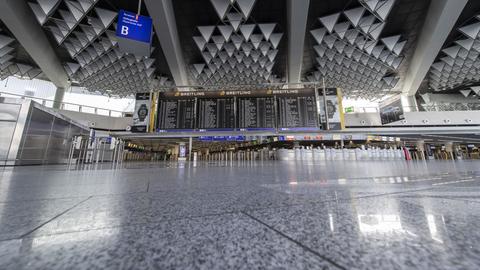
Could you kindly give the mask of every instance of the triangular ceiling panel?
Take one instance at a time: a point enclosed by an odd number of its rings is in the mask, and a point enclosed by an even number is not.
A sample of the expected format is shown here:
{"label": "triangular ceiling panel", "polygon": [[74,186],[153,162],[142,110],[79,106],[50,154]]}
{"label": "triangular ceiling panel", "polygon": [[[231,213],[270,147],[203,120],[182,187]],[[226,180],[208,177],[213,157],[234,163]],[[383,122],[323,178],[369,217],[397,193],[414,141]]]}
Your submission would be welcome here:
{"label": "triangular ceiling panel", "polygon": [[233,32],[233,27],[229,25],[221,25],[217,27],[226,41],[229,41],[231,36]]}
{"label": "triangular ceiling panel", "polygon": [[70,0],[65,1],[65,2],[70,11],[76,20],[79,21],[81,20],[85,13],[85,12],[79,2],[74,1]]}
{"label": "triangular ceiling panel", "polygon": [[363,1],[368,9],[371,11],[374,11],[375,10],[377,6],[380,1],[381,0],[363,0]]}
{"label": "triangular ceiling panel", "polygon": [[242,15],[239,13],[232,12],[227,14],[227,19],[228,17],[229,22],[235,31],[237,31],[239,27],[242,20]]}
{"label": "triangular ceiling panel", "polygon": [[477,38],[480,31],[480,22],[479,22],[459,28],[459,31],[463,33],[465,35],[470,38],[475,39]]}
{"label": "triangular ceiling panel", "polygon": [[275,33],[270,36],[270,40],[274,48],[277,49],[281,39],[283,35],[283,33]]}
{"label": "triangular ceiling panel", "polygon": [[203,51],[207,42],[205,41],[204,37],[198,36],[194,36],[193,38],[196,44],[200,51]]}
{"label": "triangular ceiling panel", "polygon": [[38,3],[44,12],[45,14],[49,15],[55,8],[59,3],[62,0],[37,0]]}
{"label": "triangular ceiling panel", "polygon": [[464,97],[468,97],[472,91],[473,90],[468,89],[466,90],[460,90],[460,92]]}
{"label": "triangular ceiling panel", "polygon": [[378,39],[386,24],[387,23],[381,22],[383,23],[379,23],[372,25],[372,26],[369,30],[369,34],[374,40],[378,40]]}
{"label": "triangular ceiling panel", "polygon": [[342,39],[345,37],[345,36],[348,29],[350,25],[350,23],[348,22],[345,22],[334,25],[334,29],[335,33],[337,33],[341,40]]}
{"label": "triangular ceiling panel", "polygon": [[378,5],[375,10],[375,13],[384,21],[385,21],[389,14],[395,2],[395,0],[382,0]]}
{"label": "triangular ceiling panel", "polygon": [[95,8],[95,12],[96,12],[100,20],[105,28],[109,27],[116,17],[117,15],[117,13],[112,11],[100,8]]}
{"label": "triangular ceiling panel", "polygon": [[210,0],[220,18],[223,19],[224,19],[228,10],[230,6],[230,0]]}
{"label": "triangular ceiling panel", "polygon": [[456,58],[461,48],[460,46],[456,45],[457,46],[453,46],[442,50],[442,52],[443,52],[449,56],[453,58]]}
{"label": "triangular ceiling panel", "polygon": [[10,44],[14,41],[14,39],[7,36],[3,35],[0,34],[0,48],[2,48]]}
{"label": "triangular ceiling panel", "polygon": [[365,12],[365,8],[363,6],[356,8],[348,10],[347,10],[343,12],[348,19],[352,24],[355,27],[357,27],[362,17]]}
{"label": "triangular ceiling panel", "polygon": [[[236,0],[236,2],[238,5],[245,19],[249,17],[252,10],[254,6],[256,0]],[[233,3],[233,0],[232,1]]]}
{"label": "triangular ceiling panel", "polygon": [[199,26],[197,27],[202,36],[207,43],[210,39],[212,35],[215,28],[215,26]]}
{"label": "triangular ceiling panel", "polygon": [[331,34],[337,22],[340,15],[340,13],[336,13],[334,14],[322,17],[319,18],[320,21],[328,31]]}
{"label": "triangular ceiling panel", "polygon": [[471,86],[472,92],[473,90],[476,95],[480,95],[480,87],[478,86],[474,86],[476,87],[472,87]]}
{"label": "triangular ceiling panel", "polygon": [[381,40],[390,51],[393,51],[395,46],[398,42],[400,39],[400,35],[397,35],[395,36],[383,38]]}
{"label": "triangular ceiling panel", "polygon": [[276,25],[275,23],[271,23],[269,24],[258,24],[259,27],[266,40],[269,40],[270,37],[273,32]]}
{"label": "triangular ceiling panel", "polygon": [[212,36],[212,39],[215,45],[217,46],[218,50],[221,50],[222,49],[225,42],[225,38],[224,40],[223,36]]}
{"label": "triangular ceiling panel", "polygon": [[256,25],[254,24],[244,24],[240,26],[240,30],[245,39],[246,40],[248,41],[254,30]]}
{"label": "triangular ceiling panel", "polygon": [[467,39],[457,40],[456,39],[455,43],[461,46],[465,49],[469,51],[470,50],[472,49],[473,45],[475,40],[470,38]]}
{"label": "triangular ceiling panel", "polygon": [[202,73],[205,66],[205,64],[194,64],[194,67],[197,73],[197,74],[201,74]]}
{"label": "triangular ceiling panel", "polygon": [[392,52],[398,56],[401,54],[407,42],[408,41],[404,41],[397,43],[394,48]]}
{"label": "triangular ceiling panel", "polygon": [[321,44],[326,33],[327,33],[327,29],[325,28],[318,28],[320,29],[315,29],[310,31],[310,32],[315,39],[318,44]]}

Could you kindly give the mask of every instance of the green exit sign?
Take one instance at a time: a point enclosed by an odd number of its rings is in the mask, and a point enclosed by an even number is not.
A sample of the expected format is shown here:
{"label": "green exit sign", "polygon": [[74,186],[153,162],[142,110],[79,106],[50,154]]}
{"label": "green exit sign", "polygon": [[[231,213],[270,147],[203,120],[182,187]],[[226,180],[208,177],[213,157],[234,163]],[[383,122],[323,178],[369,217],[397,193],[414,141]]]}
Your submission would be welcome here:
{"label": "green exit sign", "polygon": [[354,111],[354,107],[346,107],[345,109],[345,113],[353,113]]}

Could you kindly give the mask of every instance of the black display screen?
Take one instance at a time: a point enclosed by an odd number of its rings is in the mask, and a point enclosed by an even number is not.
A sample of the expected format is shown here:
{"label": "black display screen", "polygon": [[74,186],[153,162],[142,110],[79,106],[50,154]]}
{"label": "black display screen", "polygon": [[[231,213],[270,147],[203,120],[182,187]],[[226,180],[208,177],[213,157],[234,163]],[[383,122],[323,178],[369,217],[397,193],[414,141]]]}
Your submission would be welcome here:
{"label": "black display screen", "polygon": [[208,98],[206,99],[198,99],[198,129],[231,129],[235,128],[235,117],[234,98]]}
{"label": "black display screen", "polygon": [[244,98],[237,98],[237,110],[238,128],[275,128],[275,106],[273,97],[246,97]]}
{"label": "black display screen", "polygon": [[284,96],[282,97],[277,97],[277,103],[279,119],[278,126],[286,128],[307,127],[318,127],[317,118],[317,113],[315,101],[315,96]]}
{"label": "black display screen", "polygon": [[195,109],[195,99],[159,99],[158,121],[158,128],[163,130],[174,129],[195,129],[195,117],[194,113]]}
{"label": "black display screen", "polygon": [[231,130],[236,129],[264,129],[287,128],[314,128],[319,126],[314,89],[266,89],[261,90],[213,91],[182,91],[160,93],[158,103],[158,118],[157,127],[158,131],[179,130],[197,130],[202,131],[212,129],[216,130],[221,129]]}

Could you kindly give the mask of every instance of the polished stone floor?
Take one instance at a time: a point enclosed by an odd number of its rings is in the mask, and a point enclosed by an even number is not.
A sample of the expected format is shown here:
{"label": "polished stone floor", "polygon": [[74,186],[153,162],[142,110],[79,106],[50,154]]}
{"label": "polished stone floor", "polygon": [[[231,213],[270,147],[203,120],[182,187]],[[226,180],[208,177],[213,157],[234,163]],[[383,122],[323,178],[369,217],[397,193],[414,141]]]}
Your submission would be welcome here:
{"label": "polished stone floor", "polygon": [[112,169],[107,165],[68,170],[62,166],[0,168],[0,269],[480,269],[480,161],[439,161],[417,162],[389,161],[337,162],[253,162],[231,163],[124,163],[122,168]]}

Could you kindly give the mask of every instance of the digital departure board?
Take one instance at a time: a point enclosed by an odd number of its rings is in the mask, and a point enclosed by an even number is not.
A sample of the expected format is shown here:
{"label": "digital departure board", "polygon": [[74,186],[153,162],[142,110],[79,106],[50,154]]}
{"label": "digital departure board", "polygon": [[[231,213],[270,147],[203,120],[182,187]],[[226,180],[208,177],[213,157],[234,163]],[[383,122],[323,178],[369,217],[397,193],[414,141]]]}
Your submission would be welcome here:
{"label": "digital departure board", "polygon": [[198,129],[235,129],[235,117],[234,98],[208,98],[206,99],[198,99]]}
{"label": "digital departure board", "polygon": [[202,132],[213,130],[237,130],[241,131],[256,130],[266,130],[278,128],[285,130],[289,130],[297,128],[318,129],[319,125],[315,94],[313,89],[269,89],[264,90],[209,91],[195,91],[169,92],[159,93],[157,131],[166,132],[178,130],[192,130]]}
{"label": "digital departure board", "polygon": [[241,97],[237,99],[237,115],[238,123],[237,127],[247,129],[270,128],[275,128],[275,106],[274,97],[247,97],[243,98]]}
{"label": "digital departure board", "polygon": [[318,126],[316,113],[317,114],[315,99],[314,95],[310,96],[291,96],[277,97],[277,103],[279,114],[279,121],[278,126],[284,128],[314,127]]}
{"label": "digital departure board", "polygon": [[158,122],[158,128],[163,130],[176,129],[195,129],[195,99],[159,99]]}

